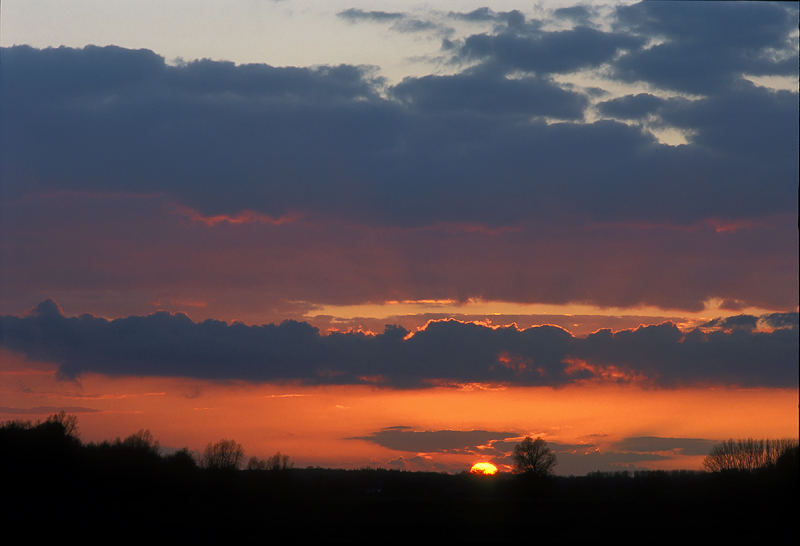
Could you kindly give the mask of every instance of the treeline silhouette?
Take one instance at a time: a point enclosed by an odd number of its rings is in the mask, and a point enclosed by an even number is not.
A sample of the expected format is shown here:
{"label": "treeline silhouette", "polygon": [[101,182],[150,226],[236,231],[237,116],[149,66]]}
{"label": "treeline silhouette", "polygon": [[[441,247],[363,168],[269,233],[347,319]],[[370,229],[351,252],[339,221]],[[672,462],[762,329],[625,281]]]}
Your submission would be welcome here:
{"label": "treeline silhouette", "polygon": [[485,476],[376,469],[347,470],[292,467],[290,460],[279,453],[267,459],[252,458],[245,466],[243,449],[231,439],[209,444],[198,462],[187,449],[166,453],[148,431],[141,430],[125,438],[97,443],[81,443],[75,417],[60,413],[38,423],[14,421],[0,425],[0,480],[3,490],[2,518],[7,534],[14,527],[26,530],[26,540],[63,538],[76,533],[96,536],[150,539],[158,532],[159,541],[219,538],[303,541],[392,543],[416,541],[473,542],[512,542],[523,536],[567,543],[606,536],[616,543],[710,540],[738,543],[780,536],[793,530],[798,506],[798,447],[787,448],[781,462],[746,471],[707,472],[683,471],[599,472],[573,478],[534,474]]}

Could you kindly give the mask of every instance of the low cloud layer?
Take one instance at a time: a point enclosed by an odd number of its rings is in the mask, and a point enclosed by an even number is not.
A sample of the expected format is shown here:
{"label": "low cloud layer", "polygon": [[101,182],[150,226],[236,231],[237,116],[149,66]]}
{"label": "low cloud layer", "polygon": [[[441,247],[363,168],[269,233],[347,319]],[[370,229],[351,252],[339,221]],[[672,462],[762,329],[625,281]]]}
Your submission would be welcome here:
{"label": "low cloud layer", "polygon": [[[704,455],[708,454],[717,441],[706,439],[647,436],[643,437],[627,437],[603,447],[593,444],[566,444],[555,442],[547,442],[547,446],[555,453],[557,460],[555,473],[565,475],[578,475],[596,471],[616,471],[643,468],[678,457]],[[431,463],[426,457],[431,454],[464,454],[510,467],[514,465],[512,454],[520,439],[518,433],[480,430],[453,430],[421,431],[408,426],[394,426],[385,428],[364,436],[347,438],[351,440],[363,440],[392,450],[421,455],[399,457],[393,465],[402,468],[420,468]]]}
{"label": "low cloud layer", "polygon": [[395,426],[386,428],[365,436],[348,438],[355,440],[364,440],[393,450],[422,453],[473,453],[481,446],[487,445],[495,441],[518,436],[515,432],[499,432],[480,430],[463,431],[459,430],[418,431],[409,426]]}
{"label": "low cloud layer", "polygon": [[681,332],[672,322],[622,331],[601,330],[581,339],[556,326],[538,326],[520,330],[514,327],[494,328],[455,321],[432,322],[412,336],[402,327],[388,326],[382,334],[374,336],[357,333],[335,333],[325,336],[306,322],[287,321],[279,325],[249,326],[209,320],[197,324],[184,315],[165,312],[110,321],[89,315],[66,318],[54,302],[48,299],[26,317],[5,316],[0,323],[0,341],[4,347],[34,359],[58,363],[61,375],[72,378],[83,374],[179,376],[212,379],[234,379],[257,382],[297,382],[307,384],[367,384],[396,388],[419,388],[469,383],[558,386],[587,381],[630,383],[664,387],[717,384],[749,386],[797,387],[798,331],[795,326],[767,332],[742,329]]}
{"label": "low cloud layer", "polygon": [[670,451],[676,451],[684,455],[705,455],[709,453],[716,442],[712,440],[693,438],[674,438],[664,437],[645,436],[641,437],[629,437],[615,443],[612,447],[614,450],[621,451],[639,453],[648,453]]}

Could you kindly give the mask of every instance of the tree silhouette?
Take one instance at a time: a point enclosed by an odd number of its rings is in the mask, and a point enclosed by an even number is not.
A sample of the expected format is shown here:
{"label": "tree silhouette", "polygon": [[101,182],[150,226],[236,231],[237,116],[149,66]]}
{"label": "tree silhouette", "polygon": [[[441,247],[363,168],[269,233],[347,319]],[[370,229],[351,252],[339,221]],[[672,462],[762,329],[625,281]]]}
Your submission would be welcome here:
{"label": "tree silhouette", "polygon": [[547,446],[546,442],[538,436],[535,441],[531,437],[527,437],[515,447],[512,456],[514,463],[515,472],[538,476],[546,476],[550,474],[557,463],[556,456]]}
{"label": "tree silhouette", "polygon": [[53,427],[62,429],[65,436],[76,439],[79,437],[77,416],[69,414],[62,410],[49,416],[44,423],[45,427]]}
{"label": "tree silhouette", "polygon": [[797,447],[799,441],[791,439],[776,439],[778,440],[748,438],[738,440],[730,439],[714,446],[709,454],[704,460],[703,465],[710,472],[732,471],[752,471],[762,468],[774,466],[783,454]]}
{"label": "tree silhouette", "polygon": [[159,444],[150,431],[146,429],[142,429],[120,441],[118,439],[118,444],[123,447],[133,450],[138,450],[144,452],[149,452],[157,455],[159,451]]}
{"label": "tree silhouette", "polygon": [[201,461],[201,466],[204,468],[218,470],[235,470],[240,466],[244,458],[244,452],[241,445],[233,440],[223,439],[215,443],[209,443],[205,449]]}
{"label": "tree silhouette", "polygon": [[248,462],[247,469],[250,470],[266,470],[277,471],[286,470],[292,467],[292,463],[289,462],[289,455],[283,455],[279,452],[276,452],[273,456],[263,459],[256,457],[251,457]]}

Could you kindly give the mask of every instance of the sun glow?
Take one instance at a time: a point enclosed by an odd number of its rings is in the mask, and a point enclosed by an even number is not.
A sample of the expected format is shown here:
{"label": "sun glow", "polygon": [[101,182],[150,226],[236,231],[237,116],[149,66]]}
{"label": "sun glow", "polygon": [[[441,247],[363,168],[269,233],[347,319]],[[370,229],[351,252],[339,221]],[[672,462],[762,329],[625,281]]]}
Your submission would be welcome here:
{"label": "sun glow", "polygon": [[473,465],[470,470],[470,473],[474,474],[487,475],[493,475],[497,473],[498,469],[494,464],[487,462],[478,462]]}

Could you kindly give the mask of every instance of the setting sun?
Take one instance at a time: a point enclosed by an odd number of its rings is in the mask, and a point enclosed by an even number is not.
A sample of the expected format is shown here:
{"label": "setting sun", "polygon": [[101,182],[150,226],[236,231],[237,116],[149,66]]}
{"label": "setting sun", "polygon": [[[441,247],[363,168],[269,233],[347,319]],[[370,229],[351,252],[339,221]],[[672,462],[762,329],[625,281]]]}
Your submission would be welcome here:
{"label": "setting sun", "polygon": [[473,465],[470,470],[470,473],[475,474],[489,475],[493,475],[497,473],[498,469],[494,464],[487,462],[478,462]]}

